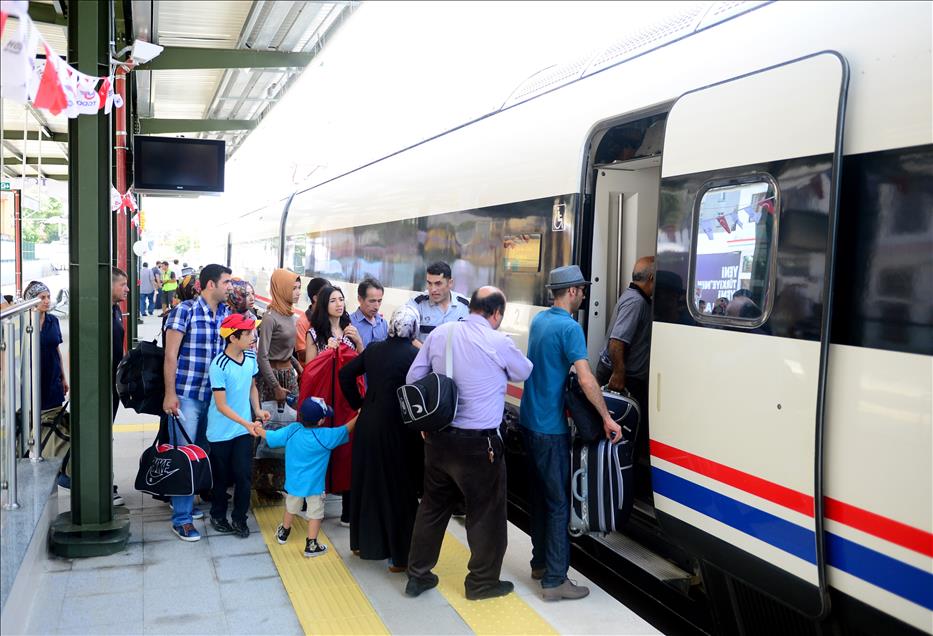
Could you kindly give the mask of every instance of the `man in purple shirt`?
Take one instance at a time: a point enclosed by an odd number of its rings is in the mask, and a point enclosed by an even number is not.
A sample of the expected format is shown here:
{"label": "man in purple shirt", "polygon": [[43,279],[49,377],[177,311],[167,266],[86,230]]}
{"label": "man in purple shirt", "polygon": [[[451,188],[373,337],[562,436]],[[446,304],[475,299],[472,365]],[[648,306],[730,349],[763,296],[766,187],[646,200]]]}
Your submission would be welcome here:
{"label": "man in purple shirt", "polygon": [[505,448],[498,431],[503,415],[507,381],[522,382],[530,375],[533,365],[518,349],[509,337],[497,331],[503,319],[506,302],[504,294],[495,287],[482,287],[473,294],[469,304],[470,313],[465,320],[442,324],[429,334],[407,374],[406,382],[418,380],[431,372],[444,373],[447,338],[452,338],[453,378],[458,388],[457,414],[451,425],[440,431],[425,436],[424,493],[415,521],[408,564],[409,579],[405,593],[414,597],[437,585],[439,579],[431,570],[436,565],[447,526],[455,505],[463,498],[466,503],[466,527],[471,553],[465,585],[466,599],[475,600],[504,596],[514,589],[513,583],[499,580],[507,540]]}

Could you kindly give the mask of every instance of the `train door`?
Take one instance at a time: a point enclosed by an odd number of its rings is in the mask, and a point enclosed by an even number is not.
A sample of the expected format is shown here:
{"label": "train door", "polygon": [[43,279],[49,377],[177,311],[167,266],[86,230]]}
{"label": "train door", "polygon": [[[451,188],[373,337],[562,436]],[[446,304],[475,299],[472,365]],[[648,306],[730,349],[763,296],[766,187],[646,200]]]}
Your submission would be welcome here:
{"label": "train door", "polygon": [[826,51],[685,94],[673,105],[667,120],[661,175],[657,268],[654,296],[649,409],[652,482],[656,514],[662,529],[713,568],[766,593],[812,618],[828,612],[822,532],[821,466],[822,431],[841,144],[848,73],[844,58]]}

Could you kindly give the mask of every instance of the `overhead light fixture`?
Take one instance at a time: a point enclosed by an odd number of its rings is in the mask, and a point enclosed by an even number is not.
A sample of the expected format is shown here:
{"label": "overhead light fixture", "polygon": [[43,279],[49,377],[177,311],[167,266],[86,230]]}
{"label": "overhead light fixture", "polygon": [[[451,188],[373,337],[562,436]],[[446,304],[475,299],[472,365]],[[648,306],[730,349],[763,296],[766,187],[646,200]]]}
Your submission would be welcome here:
{"label": "overhead light fixture", "polygon": [[141,65],[146,63],[159,56],[164,49],[164,47],[141,40],[136,39],[133,44],[131,51],[131,57],[135,63]]}

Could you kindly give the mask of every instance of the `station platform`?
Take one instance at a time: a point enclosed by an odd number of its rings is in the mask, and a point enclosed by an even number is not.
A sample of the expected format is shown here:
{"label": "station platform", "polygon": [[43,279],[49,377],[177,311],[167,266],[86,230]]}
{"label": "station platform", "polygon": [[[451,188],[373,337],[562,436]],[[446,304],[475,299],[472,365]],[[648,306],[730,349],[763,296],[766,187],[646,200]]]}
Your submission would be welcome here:
{"label": "station platform", "polygon": [[[441,585],[413,599],[404,595],[406,575],[389,573],[386,562],[364,561],[350,553],[348,528],[340,526],[337,518],[324,519],[320,540],[330,547],[328,554],[312,559],[303,558],[304,520],[296,520],[289,543],[279,546],[273,532],[282,517],[283,504],[252,508],[248,521],[252,534],[246,539],[217,534],[203,519],[194,522],[203,539],[191,544],[178,540],[170,530],[170,507],[132,489],[140,454],[156,435],[157,419],[120,408],[114,428],[114,478],[130,512],[131,534],[126,550],[112,556],[72,560],[53,558],[43,551],[28,566],[34,576],[35,593],[29,606],[5,609],[23,613],[24,634],[629,634],[660,633],[623,604],[573,570],[569,576],[592,590],[585,600],[550,603],[541,600],[539,584],[529,576],[530,538],[510,523],[508,548],[501,578],[515,582],[515,592],[503,598],[483,601],[466,601],[463,586],[469,552],[462,520],[453,519],[450,523],[437,569]],[[140,338],[153,338],[161,322],[149,316],[140,327]],[[60,512],[69,506],[68,491],[59,488],[52,498]]]}

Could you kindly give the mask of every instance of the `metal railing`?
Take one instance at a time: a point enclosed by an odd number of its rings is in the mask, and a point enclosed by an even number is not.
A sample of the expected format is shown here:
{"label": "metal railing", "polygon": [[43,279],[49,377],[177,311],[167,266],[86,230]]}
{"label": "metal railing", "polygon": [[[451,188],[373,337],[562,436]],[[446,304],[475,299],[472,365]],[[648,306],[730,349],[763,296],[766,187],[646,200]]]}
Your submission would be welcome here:
{"label": "metal railing", "polygon": [[[26,446],[32,463],[41,461],[40,450],[41,403],[40,360],[39,297],[28,301],[17,303],[0,312],[0,395],[2,399],[0,418],[0,485],[6,493],[3,509],[10,510],[19,508],[17,488],[17,458],[26,454]],[[17,418],[20,424],[18,435]]]}

